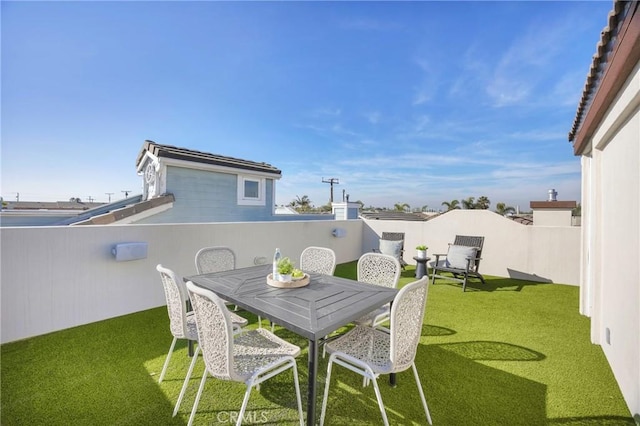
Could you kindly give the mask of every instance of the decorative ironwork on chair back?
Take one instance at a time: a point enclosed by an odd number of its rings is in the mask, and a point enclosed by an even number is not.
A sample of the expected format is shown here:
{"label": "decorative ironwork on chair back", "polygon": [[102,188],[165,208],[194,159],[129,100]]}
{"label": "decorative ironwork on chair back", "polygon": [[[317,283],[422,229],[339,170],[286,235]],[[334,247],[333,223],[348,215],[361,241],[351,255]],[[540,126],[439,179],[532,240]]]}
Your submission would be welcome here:
{"label": "decorative ironwork on chair back", "polygon": [[232,323],[229,317],[228,311],[223,301],[211,291],[197,287],[191,283],[187,283],[198,327],[198,339],[207,370],[214,377],[225,380],[243,381],[234,371],[233,349],[233,336]]}
{"label": "decorative ironwork on chair back", "polygon": [[183,339],[187,338],[186,323],[186,300],[183,294],[179,289],[175,274],[172,270],[165,268],[158,264],[156,268],[160,274],[165,294],[167,305],[167,309],[170,321],[170,328],[171,332],[174,337]]}
{"label": "decorative ironwork on chair back", "polygon": [[391,342],[390,359],[393,365],[393,371],[402,371],[408,368],[413,364],[421,334],[428,293],[428,277],[426,276],[421,279],[405,286],[399,291],[392,304],[390,334]]}
{"label": "decorative ironwork on chair back", "polygon": [[392,256],[379,253],[364,253],[359,259],[357,265],[357,280],[372,284],[395,288],[399,279],[401,268],[400,264],[397,259]]}
{"label": "decorative ironwork on chair back", "polygon": [[196,254],[195,259],[196,267],[198,274],[217,272],[235,269],[236,259],[234,251],[228,247],[222,246],[215,246],[213,247],[206,247],[199,250]]}
{"label": "decorative ironwork on chair back", "polygon": [[336,258],[334,251],[328,248],[311,246],[304,249],[300,257],[300,269],[305,272],[310,273],[318,273],[332,276],[335,270]]}

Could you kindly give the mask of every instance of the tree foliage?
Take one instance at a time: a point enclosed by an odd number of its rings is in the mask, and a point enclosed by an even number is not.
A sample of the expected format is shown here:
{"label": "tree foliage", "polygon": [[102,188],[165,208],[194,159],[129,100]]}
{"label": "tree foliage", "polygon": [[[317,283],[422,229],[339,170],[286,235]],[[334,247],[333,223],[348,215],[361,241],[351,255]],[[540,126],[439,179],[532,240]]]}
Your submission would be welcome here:
{"label": "tree foliage", "polygon": [[474,208],[479,209],[488,209],[491,203],[487,196],[480,196],[477,200]]}
{"label": "tree foliage", "polygon": [[506,215],[510,213],[515,213],[515,208],[511,206],[507,206],[504,202],[500,202],[496,204],[496,208],[495,212],[501,215]]}
{"label": "tree foliage", "polygon": [[448,211],[456,209],[460,209],[460,204],[459,200],[455,199],[449,202],[445,201],[440,205],[446,206]]}
{"label": "tree foliage", "polygon": [[308,196],[306,195],[301,196],[303,197],[297,196],[296,195],[296,199],[291,201],[289,204],[289,206],[293,207],[296,211],[301,212],[308,212],[313,208],[312,203]]}
{"label": "tree foliage", "polygon": [[410,209],[410,205],[406,203],[396,203],[394,206],[394,210],[397,211],[403,212],[408,210]]}

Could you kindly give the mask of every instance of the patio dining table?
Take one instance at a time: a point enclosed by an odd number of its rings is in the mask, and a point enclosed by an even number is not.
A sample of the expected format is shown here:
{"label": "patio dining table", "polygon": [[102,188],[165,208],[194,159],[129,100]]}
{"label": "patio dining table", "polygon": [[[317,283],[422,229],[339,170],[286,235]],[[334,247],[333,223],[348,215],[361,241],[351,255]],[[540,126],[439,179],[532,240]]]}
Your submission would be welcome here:
{"label": "patio dining table", "polygon": [[373,285],[349,279],[327,275],[311,273],[309,285],[297,288],[278,288],[268,285],[266,278],[272,269],[272,265],[259,265],[245,268],[185,277],[185,280],[212,291],[222,298],[246,310],[269,320],[309,340],[308,358],[308,380],[307,425],[314,425],[316,415],[318,351],[319,342],[327,335],[367,313],[393,300],[397,293],[396,289]]}

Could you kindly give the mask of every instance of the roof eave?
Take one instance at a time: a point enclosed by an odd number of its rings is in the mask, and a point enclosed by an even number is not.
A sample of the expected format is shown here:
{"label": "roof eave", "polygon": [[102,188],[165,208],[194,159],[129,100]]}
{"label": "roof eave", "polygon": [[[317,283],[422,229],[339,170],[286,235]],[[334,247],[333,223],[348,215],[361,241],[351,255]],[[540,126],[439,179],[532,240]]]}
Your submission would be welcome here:
{"label": "roof eave", "polygon": [[[633,2],[620,27],[616,42],[611,48],[609,62],[603,74],[599,85],[594,95],[593,100],[585,113],[582,109],[586,101],[584,95],[579,107],[573,130],[569,135],[569,141],[573,142],[574,155],[582,155],[589,146],[591,139],[615,98],[640,60],[640,6],[639,2]],[[599,56],[595,55],[593,61],[599,60]],[[603,31],[603,39],[607,32]]]}

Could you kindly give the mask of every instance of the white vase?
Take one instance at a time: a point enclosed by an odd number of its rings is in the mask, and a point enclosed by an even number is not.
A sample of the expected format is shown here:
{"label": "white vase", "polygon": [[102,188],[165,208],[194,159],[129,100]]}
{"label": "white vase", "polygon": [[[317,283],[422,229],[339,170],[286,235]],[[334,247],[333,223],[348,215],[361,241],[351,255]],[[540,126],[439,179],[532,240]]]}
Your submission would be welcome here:
{"label": "white vase", "polygon": [[283,282],[291,282],[292,278],[292,274],[279,274],[278,281]]}
{"label": "white vase", "polygon": [[422,259],[426,259],[426,250],[417,250],[417,258]]}

